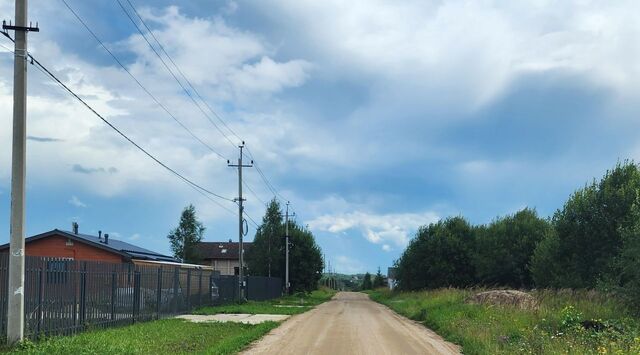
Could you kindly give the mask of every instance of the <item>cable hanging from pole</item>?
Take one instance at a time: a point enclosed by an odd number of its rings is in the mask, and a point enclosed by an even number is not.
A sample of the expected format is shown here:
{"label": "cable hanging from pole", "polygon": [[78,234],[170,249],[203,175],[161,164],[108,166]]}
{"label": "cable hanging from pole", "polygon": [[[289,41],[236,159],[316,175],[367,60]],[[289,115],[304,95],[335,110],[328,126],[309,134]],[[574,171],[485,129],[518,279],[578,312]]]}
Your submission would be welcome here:
{"label": "cable hanging from pole", "polygon": [[[233,199],[227,198],[212,191],[194,182],[167,165],[145,149],[128,136],[103,116],[64,83],[60,79],[41,63],[31,54],[27,53],[28,58],[31,64],[42,70],[44,74],[54,81],[75,98],[113,130],[135,147],[159,165],[197,190],[225,201],[234,202]],[[5,32],[0,32],[12,41],[15,40]]]}
{"label": "cable hanging from pole", "polygon": [[201,106],[189,91],[178,78],[165,61],[160,54],[152,44],[142,30],[135,21],[126,9],[120,0],[116,0],[122,10],[140,34],[156,56],[158,57],[163,65],[182,89],[185,93],[199,110],[207,119],[223,136],[235,149],[235,144],[228,138],[220,128],[202,108]]}
{"label": "cable hanging from pole", "polygon": [[66,0],[61,0],[67,8],[99,44],[115,61],[136,83],[151,99],[190,135],[200,143],[223,160],[227,159],[200,138],[177,118],[165,105],[161,103],[159,99],[149,91],[117,57],[104,43],[79,15],[67,2]]}

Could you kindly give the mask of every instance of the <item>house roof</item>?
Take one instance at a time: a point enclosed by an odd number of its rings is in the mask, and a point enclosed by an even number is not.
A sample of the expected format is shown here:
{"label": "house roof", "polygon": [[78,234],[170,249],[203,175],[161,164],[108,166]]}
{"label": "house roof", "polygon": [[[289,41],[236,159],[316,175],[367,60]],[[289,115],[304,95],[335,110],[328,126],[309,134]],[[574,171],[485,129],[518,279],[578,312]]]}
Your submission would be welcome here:
{"label": "house roof", "polygon": [[[100,238],[92,235],[78,233],[78,234],[68,231],[54,229],[54,230],[26,238],[25,243],[48,237],[55,235],[59,235],[70,239],[76,241],[88,244],[92,246],[118,254],[127,259],[150,260],[160,261],[177,262],[173,257],[165,255],[122,241],[109,237],[107,244],[104,237]],[[8,248],[9,244],[0,245],[0,250]]]}
{"label": "house roof", "polygon": [[[239,257],[239,242],[200,242],[196,247],[199,253],[200,257],[206,260],[209,259],[224,259],[237,260]],[[252,244],[251,242],[244,242],[243,246],[245,253],[251,248]]]}

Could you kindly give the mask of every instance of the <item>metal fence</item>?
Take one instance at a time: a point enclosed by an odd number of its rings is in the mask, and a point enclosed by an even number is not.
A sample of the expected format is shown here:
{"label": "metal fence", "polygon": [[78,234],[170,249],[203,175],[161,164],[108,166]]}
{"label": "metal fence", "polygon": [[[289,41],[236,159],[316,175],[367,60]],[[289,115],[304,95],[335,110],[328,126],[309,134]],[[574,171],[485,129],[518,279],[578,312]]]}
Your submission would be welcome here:
{"label": "metal fence", "polygon": [[[147,320],[164,318],[188,312],[197,307],[235,301],[238,282],[237,277],[225,277],[211,271],[163,265],[136,265],[129,263],[123,264],[27,256],[25,266],[25,336],[32,338],[51,335],[70,334],[87,329],[128,324]],[[247,299],[261,300],[279,297],[281,293],[281,279],[247,277]],[[4,253],[0,255],[0,334],[6,335],[8,266],[8,254]]]}

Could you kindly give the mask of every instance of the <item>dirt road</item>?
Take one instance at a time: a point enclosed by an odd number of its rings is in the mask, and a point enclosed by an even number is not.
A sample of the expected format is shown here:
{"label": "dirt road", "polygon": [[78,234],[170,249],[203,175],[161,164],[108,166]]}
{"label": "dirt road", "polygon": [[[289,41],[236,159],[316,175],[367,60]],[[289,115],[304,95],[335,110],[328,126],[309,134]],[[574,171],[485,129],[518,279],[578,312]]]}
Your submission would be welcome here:
{"label": "dirt road", "polygon": [[243,354],[327,354],[331,355],[350,354],[459,354],[460,350],[456,345],[447,342],[432,331],[419,324],[397,314],[386,307],[370,300],[366,294],[351,292],[340,292],[330,301],[323,304],[308,312],[292,317],[249,348]]}

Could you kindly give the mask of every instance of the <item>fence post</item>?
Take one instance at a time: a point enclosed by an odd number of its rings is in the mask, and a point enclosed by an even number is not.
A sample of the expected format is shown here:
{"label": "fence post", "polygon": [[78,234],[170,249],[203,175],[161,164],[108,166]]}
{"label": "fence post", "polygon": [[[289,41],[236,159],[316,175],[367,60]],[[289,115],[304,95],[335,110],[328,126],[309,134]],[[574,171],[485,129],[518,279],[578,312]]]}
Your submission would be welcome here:
{"label": "fence post", "polygon": [[156,305],[156,319],[160,318],[161,305],[162,299],[162,267],[159,267],[158,270],[157,284]]}
{"label": "fence post", "polygon": [[37,323],[37,336],[39,336],[41,331],[41,324],[43,320],[43,308],[42,310],[43,304],[43,287],[44,289],[43,280],[44,268],[45,267],[41,266],[39,271],[38,286],[38,290]]}
{"label": "fence post", "polygon": [[80,325],[84,325],[86,318],[86,277],[87,263],[83,261],[83,269],[80,275],[80,308]]}
{"label": "fence post", "polygon": [[111,294],[111,320],[115,320],[115,309],[117,293],[117,274],[114,269],[114,271],[112,271]]}
{"label": "fence post", "polygon": [[179,276],[179,267],[175,267],[174,274],[173,295],[173,313],[177,313],[178,301],[178,296]]}
{"label": "fence post", "polygon": [[199,278],[198,295],[198,306],[201,307],[202,305],[202,276],[203,272],[204,271],[200,270],[199,274]]}
{"label": "fence post", "polygon": [[191,269],[187,269],[187,282],[186,289],[187,287],[186,298],[186,307],[187,311],[190,311],[191,309],[191,299],[190,301],[191,295]]}
{"label": "fence post", "polygon": [[135,323],[136,319],[136,318],[139,314],[140,310],[140,286],[141,276],[140,271],[134,270],[134,274],[133,305],[133,323]]}

